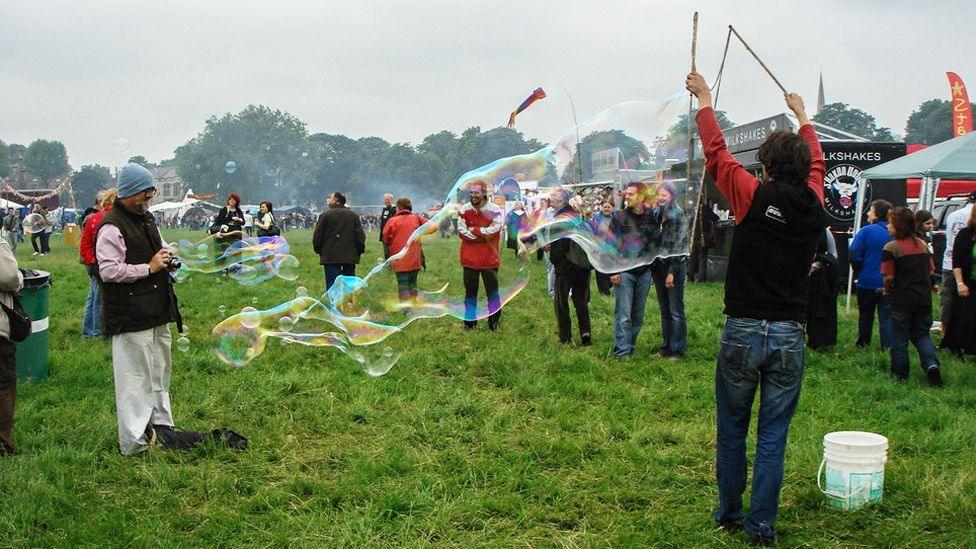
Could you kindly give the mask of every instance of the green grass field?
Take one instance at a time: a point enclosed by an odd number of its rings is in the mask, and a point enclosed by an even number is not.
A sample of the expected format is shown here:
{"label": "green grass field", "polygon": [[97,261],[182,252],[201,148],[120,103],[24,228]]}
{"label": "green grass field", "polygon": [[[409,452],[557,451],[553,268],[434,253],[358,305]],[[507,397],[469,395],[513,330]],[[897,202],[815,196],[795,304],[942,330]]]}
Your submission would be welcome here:
{"label": "green grass field", "polygon": [[[177,288],[193,345],[187,354],[175,350],[171,397],[178,426],[197,431],[227,426],[251,439],[247,453],[210,447],[183,454],[155,449],[134,458],[118,454],[110,344],[81,341],[80,330],[88,281],[74,251],[55,234],[52,256],[31,257],[29,243],[17,251],[21,266],[52,271],[49,380],[20,386],[14,436],[22,455],[0,459],[0,546],[425,546],[738,546],[745,540],[716,531],[711,518],[717,491],[714,479],[714,367],[723,322],[720,284],[688,287],[689,353],[683,361],[649,358],[660,337],[653,291],[637,357],[621,361],[606,357],[612,338],[612,299],[593,293],[594,347],[560,347],[541,263],[535,263],[531,285],[507,307],[501,331],[464,333],[459,321],[446,318],[419,322],[388,341],[404,355],[388,375],[374,380],[335,349],[272,345],[258,359],[238,369],[216,360],[204,337],[219,319],[218,304],[233,312],[257,298],[262,309],[291,298],[300,283],[317,296],[325,287],[307,232],[286,234],[302,264],[298,282],[275,279],[252,289],[198,274]],[[928,389],[913,351],[912,379],[902,386],[887,378],[887,354],[853,349],[856,315],[841,313],[840,344],[828,353],[808,353],[804,392],[790,434],[778,529],[781,544],[790,547],[976,547],[976,366],[941,354],[946,389]],[[825,432],[868,429],[891,439],[883,503],[854,513],[827,507],[815,484]],[[445,277],[457,270],[455,241],[433,240],[425,245],[433,276]],[[373,234],[366,257],[380,256]],[[167,232],[167,239],[192,235]]]}

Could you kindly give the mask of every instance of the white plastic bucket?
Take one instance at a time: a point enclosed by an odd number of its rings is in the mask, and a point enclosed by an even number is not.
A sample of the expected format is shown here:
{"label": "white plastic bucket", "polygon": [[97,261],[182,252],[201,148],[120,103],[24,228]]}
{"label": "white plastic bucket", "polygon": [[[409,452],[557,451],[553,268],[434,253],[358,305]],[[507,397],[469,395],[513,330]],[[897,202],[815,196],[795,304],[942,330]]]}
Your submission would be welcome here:
{"label": "white plastic bucket", "polygon": [[879,502],[882,498],[884,479],[884,470],[887,459],[888,441],[886,437],[874,433],[855,431],[832,432],[824,436],[824,456],[817,475],[818,488],[826,495],[829,506],[847,510],[855,510],[871,503]]}

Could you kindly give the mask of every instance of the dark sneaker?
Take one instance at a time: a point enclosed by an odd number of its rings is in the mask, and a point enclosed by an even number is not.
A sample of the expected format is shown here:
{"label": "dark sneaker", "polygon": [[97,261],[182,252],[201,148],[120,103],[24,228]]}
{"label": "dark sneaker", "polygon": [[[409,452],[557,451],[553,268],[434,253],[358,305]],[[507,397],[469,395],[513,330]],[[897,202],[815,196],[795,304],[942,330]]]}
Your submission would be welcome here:
{"label": "dark sneaker", "polygon": [[581,342],[582,346],[591,346],[592,344],[591,339],[591,335],[589,334],[583,334],[581,337]]}
{"label": "dark sneaker", "polygon": [[930,366],[926,371],[927,380],[930,387],[944,387],[944,384],[941,378],[940,369],[938,366]]}
{"label": "dark sneaker", "polygon": [[493,323],[489,323],[489,330],[493,332],[497,331],[499,329],[500,325],[500,320],[499,322]]}
{"label": "dark sneaker", "polygon": [[660,349],[653,352],[651,356],[662,358],[666,358],[670,356],[670,353],[663,349]]}
{"label": "dark sneaker", "polygon": [[180,450],[187,450],[203,443],[205,438],[202,434],[190,431],[184,431],[170,426],[158,425],[153,425],[152,427],[158,442],[161,446],[167,449]]}
{"label": "dark sneaker", "polygon": [[767,547],[772,547],[777,545],[777,539],[775,535],[769,537],[758,534],[753,534],[749,533],[748,536],[748,541],[750,545],[756,546]]}
{"label": "dark sneaker", "polygon": [[566,345],[570,345],[571,344],[571,340],[569,339],[564,339],[560,338],[559,341],[562,344]]}
{"label": "dark sneaker", "polygon": [[891,378],[900,383],[907,383],[908,379],[908,376],[902,376],[892,373],[890,375]]}
{"label": "dark sneaker", "polygon": [[735,534],[743,529],[743,520],[739,519],[740,520],[735,520],[723,522],[718,522],[718,528],[719,530],[729,534]]}

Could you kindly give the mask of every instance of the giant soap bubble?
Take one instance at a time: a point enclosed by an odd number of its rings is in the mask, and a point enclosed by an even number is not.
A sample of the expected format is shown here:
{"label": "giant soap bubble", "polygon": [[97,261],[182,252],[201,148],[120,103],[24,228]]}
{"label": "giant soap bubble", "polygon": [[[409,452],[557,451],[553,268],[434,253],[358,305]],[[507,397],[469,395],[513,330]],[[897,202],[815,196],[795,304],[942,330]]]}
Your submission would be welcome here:
{"label": "giant soap bubble", "polygon": [[[399,355],[387,340],[417,320],[448,316],[467,321],[479,321],[504,308],[529,282],[529,262],[534,250],[565,237],[578,243],[589,263],[599,272],[614,273],[649,264],[657,259],[686,254],[699,190],[700,161],[692,163],[693,172],[689,178],[688,156],[687,95],[681,92],[660,102],[628,102],[613,106],[534,153],[500,159],[461,175],[431,218],[420,221],[401,250],[360,277],[342,275],[320,300],[304,294],[269,310],[248,309],[219,323],[214,329],[219,357],[230,364],[242,365],[262,354],[268,337],[302,345],[335,347],[359,362],[370,375],[383,375],[395,364]],[[400,292],[396,270],[417,253],[423,239],[466,208],[472,188],[488,188],[493,209],[485,208],[485,226],[472,231],[462,215],[458,232],[482,240],[498,252],[498,291],[487,297],[482,285],[477,297],[465,295],[461,266],[456,260],[433,274],[420,273],[416,292]],[[599,209],[608,200],[615,211],[605,216]]]}
{"label": "giant soap bubble", "polygon": [[297,280],[299,261],[289,253],[289,244],[283,236],[252,237],[238,231],[232,233],[211,235],[195,244],[184,240],[172,245],[174,255],[183,264],[176,274],[177,281],[184,281],[192,271],[206,274],[225,273],[239,284],[247,286],[252,286],[276,277],[289,281]]}

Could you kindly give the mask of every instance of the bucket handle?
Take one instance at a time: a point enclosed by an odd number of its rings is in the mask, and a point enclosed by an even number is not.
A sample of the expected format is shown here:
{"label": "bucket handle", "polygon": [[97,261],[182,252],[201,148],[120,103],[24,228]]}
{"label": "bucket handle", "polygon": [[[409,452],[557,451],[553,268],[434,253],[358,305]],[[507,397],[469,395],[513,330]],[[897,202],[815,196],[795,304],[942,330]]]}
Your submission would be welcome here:
{"label": "bucket handle", "polygon": [[817,482],[819,490],[826,495],[842,499],[849,499],[861,493],[866,488],[870,488],[871,484],[870,482],[862,485],[851,493],[847,495],[828,491],[824,489],[821,479],[822,479],[826,462],[826,456],[822,460],[817,473]]}

